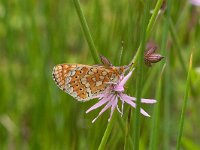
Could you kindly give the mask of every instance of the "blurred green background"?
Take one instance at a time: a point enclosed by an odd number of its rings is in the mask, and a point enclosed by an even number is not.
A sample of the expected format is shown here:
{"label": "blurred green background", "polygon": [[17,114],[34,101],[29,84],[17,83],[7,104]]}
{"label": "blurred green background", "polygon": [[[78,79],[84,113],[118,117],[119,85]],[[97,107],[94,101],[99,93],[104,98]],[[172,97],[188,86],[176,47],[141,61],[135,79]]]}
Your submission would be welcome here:
{"label": "blurred green background", "polygon": [[[18,149],[22,150],[31,149],[53,150],[58,149],[97,149],[106,128],[109,115],[109,110],[104,114],[93,124],[91,122],[98,113],[99,109],[85,115],[85,111],[91,106],[97,102],[97,100],[82,103],[77,101],[59,89],[54,82],[51,74],[53,66],[62,63],[70,63],[95,64],[91,55],[86,41],[72,0],[28,0],[1,0],[0,3],[0,149],[4,150],[11,149]],[[142,97],[149,98],[156,98],[156,92],[159,90],[159,123],[157,127],[157,149],[174,149],[176,145],[176,141],[178,134],[180,116],[185,92],[186,79],[190,53],[193,51],[194,55],[191,83],[192,88],[190,93],[185,116],[185,121],[182,142],[182,149],[200,149],[200,93],[200,7],[191,5],[189,1],[178,0],[172,1],[168,14],[164,11],[159,15],[148,40],[153,40],[158,44],[160,53],[166,58],[150,68],[144,67],[143,92]],[[124,51],[122,59],[122,64],[124,65],[129,63],[135,54],[140,42],[142,17],[144,12],[144,5],[145,1],[139,0],[128,1],[120,0],[81,0],[81,5],[93,38],[96,48],[99,53],[107,57],[115,65],[119,65],[119,61],[121,46],[121,41],[124,41]],[[107,149],[123,149],[124,145],[125,133],[129,107],[125,104],[125,115],[121,118],[119,113],[106,146]],[[141,129],[140,148],[145,150],[148,149],[151,138],[153,113],[156,105],[142,106],[152,117],[148,118],[141,116]],[[130,96],[135,96],[135,75],[128,86],[128,92]],[[162,66],[166,63],[162,82],[162,86],[158,89],[158,80]],[[151,9],[155,8],[155,0],[151,4]],[[131,149],[131,143],[128,148]]]}

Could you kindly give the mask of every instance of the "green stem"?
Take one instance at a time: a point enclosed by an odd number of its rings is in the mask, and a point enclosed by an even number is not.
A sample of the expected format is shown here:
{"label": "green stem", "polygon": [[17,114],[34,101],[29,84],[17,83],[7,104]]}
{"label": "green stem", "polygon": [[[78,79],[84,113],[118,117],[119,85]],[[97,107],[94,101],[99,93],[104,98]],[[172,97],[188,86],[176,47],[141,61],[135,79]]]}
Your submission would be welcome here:
{"label": "green stem", "polygon": [[184,100],[184,102],[182,108],[181,116],[179,126],[179,131],[177,143],[176,150],[179,150],[180,148],[181,143],[181,139],[183,131],[184,120],[185,118],[185,114],[188,98],[188,97],[190,89],[190,80],[192,65],[192,53],[190,57],[189,68],[187,77],[186,86]]}
{"label": "green stem", "polygon": [[[158,15],[159,15],[158,13],[160,9],[163,2],[163,0],[158,0],[156,4],[155,8],[151,17],[147,26],[146,33],[146,39],[147,37],[147,40],[150,35],[150,33],[155,22]],[[131,62],[132,64],[132,65],[130,70],[134,70],[133,69],[136,65],[136,64],[138,57],[139,54],[141,50],[141,43],[140,43],[139,47],[134,57]]]}
{"label": "green stem", "polygon": [[158,138],[159,133],[158,135],[158,133],[160,125],[159,127],[159,123],[160,123],[159,121],[160,117],[159,119],[160,112],[159,114],[160,110],[160,100],[162,96],[162,94],[161,96],[162,90],[163,76],[166,65],[165,63],[163,67],[162,66],[162,71],[161,71],[157,87],[158,90],[156,92],[156,97],[157,103],[154,109],[154,111],[152,121],[152,131],[151,135],[150,142],[149,150],[154,150],[159,148],[157,146],[156,148],[158,140],[157,140]]}
{"label": "green stem", "polygon": [[179,59],[183,69],[185,73],[187,73],[187,69],[185,64],[181,51],[182,53],[182,47],[181,49],[180,43],[175,30],[174,25],[171,18],[169,18],[170,31],[173,41],[174,41],[177,48],[177,55]]}
{"label": "green stem", "polygon": [[131,138],[129,135],[130,129],[131,115],[131,108],[129,107],[128,117],[125,129],[125,137],[124,146],[124,150],[128,150],[129,148],[129,144],[132,144],[127,142],[130,142],[129,138],[130,140]]}
{"label": "green stem", "polygon": [[82,11],[79,0],[73,0],[75,7],[81,23],[82,28],[86,38],[88,44],[90,49],[90,51],[94,60],[96,64],[99,64],[100,62],[99,58],[98,53],[95,47],[91,34],[85,18]]}
{"label": "green stem", "polygon": [[140,132],[140,115],[141,99],[142,87],[143,65],[143,58],[144,52],[147,36],[147,29],[146,31],[147,25],[148,16],[150,5],[150,0],[148,0],[145,5],[144,8],[145,9],[144,16],[142,22],[142,27],[141,36],[140,51],[138,53],[138,59],[137,61],[138,65],[137,72],[136,89],[136,111],[134,121],[134,134],[133,132],[134,138],[134,150],[139,150],[139,146]]}
{"label": "green stem", "polygon": [[109,123],[108,124],[103,136],[103,137],[99,146],[98,150],[104,150],[105,148],[106,143],[111,132],[113,126],[113,122],[114,123],[116,119],[115,120],[116,116],[116,111],[114,111],[113,115]]}
{"label": "green stem", "polygon": [[[158,2],[156,4],[155,8],[151,17],[148,24],[146,31],[146,35],[147,35],[146,37],[147,39],[150,34],[150,32],[152,28],[152,27],[155,22],[158,15],[158,12],[162,4],[163,0],[158,0]],[[98,149],[100,150],[104,149],[106,143],[109,135],[110,135],[112,128],[113,120],[115,119],[112,119],[110,123],[108,125],[105,132],[104,131],[104,135],[101,141],[100,145]],[[135,63],[137,60],[139,54],[142,48],[142,43],[141,43],[135,56],[132,61],[133,65],[132,64],[131,69],[132,71],[134,67],[136,63]],[[136,143],[139,143],[139,141],[136,141]],[[79,0],[75,0],[73,1],[77,1]],[[138,108],[140,108],[139,106],[138,104]],[[138,135],[139,134],[135,135],[138,136]]]}

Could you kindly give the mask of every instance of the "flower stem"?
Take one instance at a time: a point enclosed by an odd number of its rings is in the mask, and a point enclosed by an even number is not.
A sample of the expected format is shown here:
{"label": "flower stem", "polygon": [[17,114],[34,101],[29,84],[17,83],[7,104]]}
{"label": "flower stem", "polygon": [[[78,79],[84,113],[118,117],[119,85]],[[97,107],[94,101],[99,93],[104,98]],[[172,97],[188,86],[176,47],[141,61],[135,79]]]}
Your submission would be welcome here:
{"label": "flower stem", "polygon": [[182,47],[181,49],[180,43],[175,30],[173,22],[171,18],[169,18],[170,31],[171,35],[176,47],[177,47],[177,54],[179,61],[180,59],[181,66],[185,73],[187,73],[187,69],[185,64],[181,51],[182,53]]}
{"label": "flower stem", "polygon": [[108,124],[103,136],[103,137],[99,146],[98,150],[104,150],[105,148],[106,143],[111,132],[113,125],[113,124],[116,119],[115,120],[116,116],[116,110],[115,112],[114,110],[113,115],[109,123]]}
{"label": "flower stem", "polygon": [[159,130],[158,130],[160,126],[159,127],[160,119],[159,115],[160,109],[160,102],[162,90],[163,78],[164,71],[166,66],[166,64],[164,64],[164,67],[163,65],[162,70],[158,79],[157,89],[159,89],[156,92],[156,97],[157,103],[154,109],[152,120],[152,124],[151,133],[150,143],[149,150],[153,150],[158,149],[157,144],[158,146],[158,136]]}
{"label": "flower stem", "polygon": [[85,18],[82,11],[79,0],[73,0],[75,7],[81,23],[82,28],[88,44],[90,49],[90,51],[94,60],[96,64],[99,64],[100,62],[99,58],[98,53],[95,47],[91,34]]}
{"label": "flower stem", "polygon": [[129,136],[130,129],[131,115],[131,108],[129,108],[128,116],[127,123],[125,129],[125,139],[124,146],[124,150],[128,150],[129,148],[129,144],[132,144],[127,142],[131,141],[128,139],[132,138]]}
{"label": "flower stem", "polygon": [[[158,0],[156,4],[155,8],[151,17],[147,26],[146,32],[146,36],[147,40],[150,35],[150,33],[155,22],[158,15],[158,13],[160,9],[163,2],[163,0]],[[136,65],[139,53],[140,53],[141,49],[141,43],[140,43],[139,47],[134,57],[131,62],[132,64],[131,69],[129,70],[133,70],[133,69]]]}
{"label": "flower stem", "polygon": [[[136,109],[134,121],[134,134],[133,132],[134,138],[134,150],[139,150],[139,146],[140,132],[140,111],[141,101],[142,85],[142,81],[143,63],[143,58],[145,46],[146,41],[147,37],[147,30],[145,30],[147,26],[148,15],[149,11],[150,4],[150,0],[148,0],[145,5],[144,8],[145,9],[144,16],[142,21],[142,25],[141,38],[140,49],[137,56],[138,56],[138,59],[136,60],[138,64],[137,72],[136,89],[137,89],[136,92]],[[150,20],[151,22],[151,19]]]}
{"label": "flower stem", "polygon": [[187,78],[186,84],[186,88],[185,92],[184,101],[182,108],[181,116],[179,126],[179,131],[177,143],[176,150],[179,150],[180,149],[181,139],[183,131],[183,127],[184,123],[185,114],[188,98],[188,97],[190,89],[190,80],[192,65],[192,55],[193,57],[192,53],[190,57],[189,68]]}

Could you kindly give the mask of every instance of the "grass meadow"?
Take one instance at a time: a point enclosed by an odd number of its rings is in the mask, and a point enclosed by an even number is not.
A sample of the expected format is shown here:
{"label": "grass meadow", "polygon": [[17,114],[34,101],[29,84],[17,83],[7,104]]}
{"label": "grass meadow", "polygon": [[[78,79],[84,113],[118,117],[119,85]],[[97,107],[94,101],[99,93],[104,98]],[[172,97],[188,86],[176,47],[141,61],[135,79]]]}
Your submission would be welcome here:
{"label": "grass meadow", "polygon": [[[75,150],[101,150],[105,149],[113,150],[117,149],[164,150],[200,150],[200,144],[200,60],[200,7],[193,5],[187,0],[166,0],[151,0],[72,0],[0,0],[0,150],[60,150],[64,149]],[[108,122],[110,110],[101,115],[93,124],[92,120],[99,114],[100,108],[87,114],[86,110],[96,103],[97,99],[86,102],[79,102],[58,88],[52,78],[52,70],[55,65],[63,63],[76,63],[92,65],[99,63],[99,54],[104,55],[116,66],[129,64],[135,55],[139,59],[135,60],[135,70],[131,78],[126,85],[126,94],[137,97],[137,104],[146,110],[152,117],[145,117],[139,113],[139,106],[136,110],[125,103],[124,108],[124,114],[121,118],[120,113],[115,110],[112,120]],[[161,54],[165,58],[149,67],[144,65],[143,56],[147,41],[153,41],[157,43],[158,47],[157,53]],[[140,97],[156,99],[158,103],[151,105],[140,104]]]}

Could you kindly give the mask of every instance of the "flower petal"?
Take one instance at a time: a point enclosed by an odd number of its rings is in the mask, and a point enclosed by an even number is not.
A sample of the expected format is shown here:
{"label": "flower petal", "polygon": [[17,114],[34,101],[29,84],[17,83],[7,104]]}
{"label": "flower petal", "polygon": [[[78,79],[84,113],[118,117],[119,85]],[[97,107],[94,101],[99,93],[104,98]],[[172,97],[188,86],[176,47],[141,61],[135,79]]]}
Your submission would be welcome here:
{"label": "flower petal", "polygon": [[136,98],[134,97],[128,96],[127,94],[119,93],[120,97],[123,97],[121,98],[126,99],[136,101]]}
{"label": "flower petal", "polygon": [[146,99],[142,98],[141,101],[141,103],[145,103],[150,104],[156,103],[156,100],[154,99]]}
{"label": "flower petal", "polygon": [[124,105],[124,100],[120,98],[119,94],[116,96],[121,99],[122,104],[121,111],[119,109],[117,105],[118,112],[120,112],[122,118]]}
{"label": "flower petal", "polygon": [[99,116],[103,113],[110,107],[112,106],[113,102],[115,99],[114,100],[114,95],[110,95],[112,96],[110,99],[110,100],[106,105],[100,112],[98,115],[92,122],[93,124],[96,120],[96,118],[97,120]]}
{"label": "flower petal", "polygon": [[114,102],[112,103],[110,116],[108,120],[109,122],[111,120],[112,116],[116,106],[117,106],[118,98],[116,95],[114,98]]}
{"label": "flower petal", "polygon": [[[136,108],[136,104],[132,101],[129,99],[124,99],[123,98],[123,97],[120,96],[120,99],[122,99],[126,102],[127,103],[133,107]],[[150,117],[150,115],[141,108],[140,109],[140,113],[144,115],[145,116]]]}
{"label": "flower petal", "polygon": [[110,100],[110,98],[112,95],[110,97],[110,95],[106,97],[103,97],[103,99],[99,100],[99,102],[94,105],[87,110],[86,113],[87,113],[102,106],[104,104]]}
{"label": "flower petal", "polygon": [[98,98],[99,99],[103,98],[105,94],[99,94],[95,96],[94,95],[93,99]]}
{"label": "flower petal", "polygon": [[121,115],[122,117],[123,113],[119,108],[117,104],[117,110]]}
{"label": "flower petal", "polygon": [[119,82],[120,83],[115,86],[115,91],[123,91],[124,89],[124,85],[130,77],[131,76],[133,71],[131,71]]}
{"label": "flower petal", "polygon": [[190,3],[197,6],[200,6],[200,1],[198,0],[190,0]]}
{"label": "flower petal", "polygon": [[[156,100],[154,99],[147,99],[141,98],[141,103],[145,103],[150,104],[156,103]],[[134,97],[129,96],[126,94],[120,93],[121,96],[125,99],[136,101],[136,98]]]}
{"label": "flower petal", "polygon": [[117,85],[114,90],[117,91],[121,92],[124,91],[124,87],[122,86]]}

